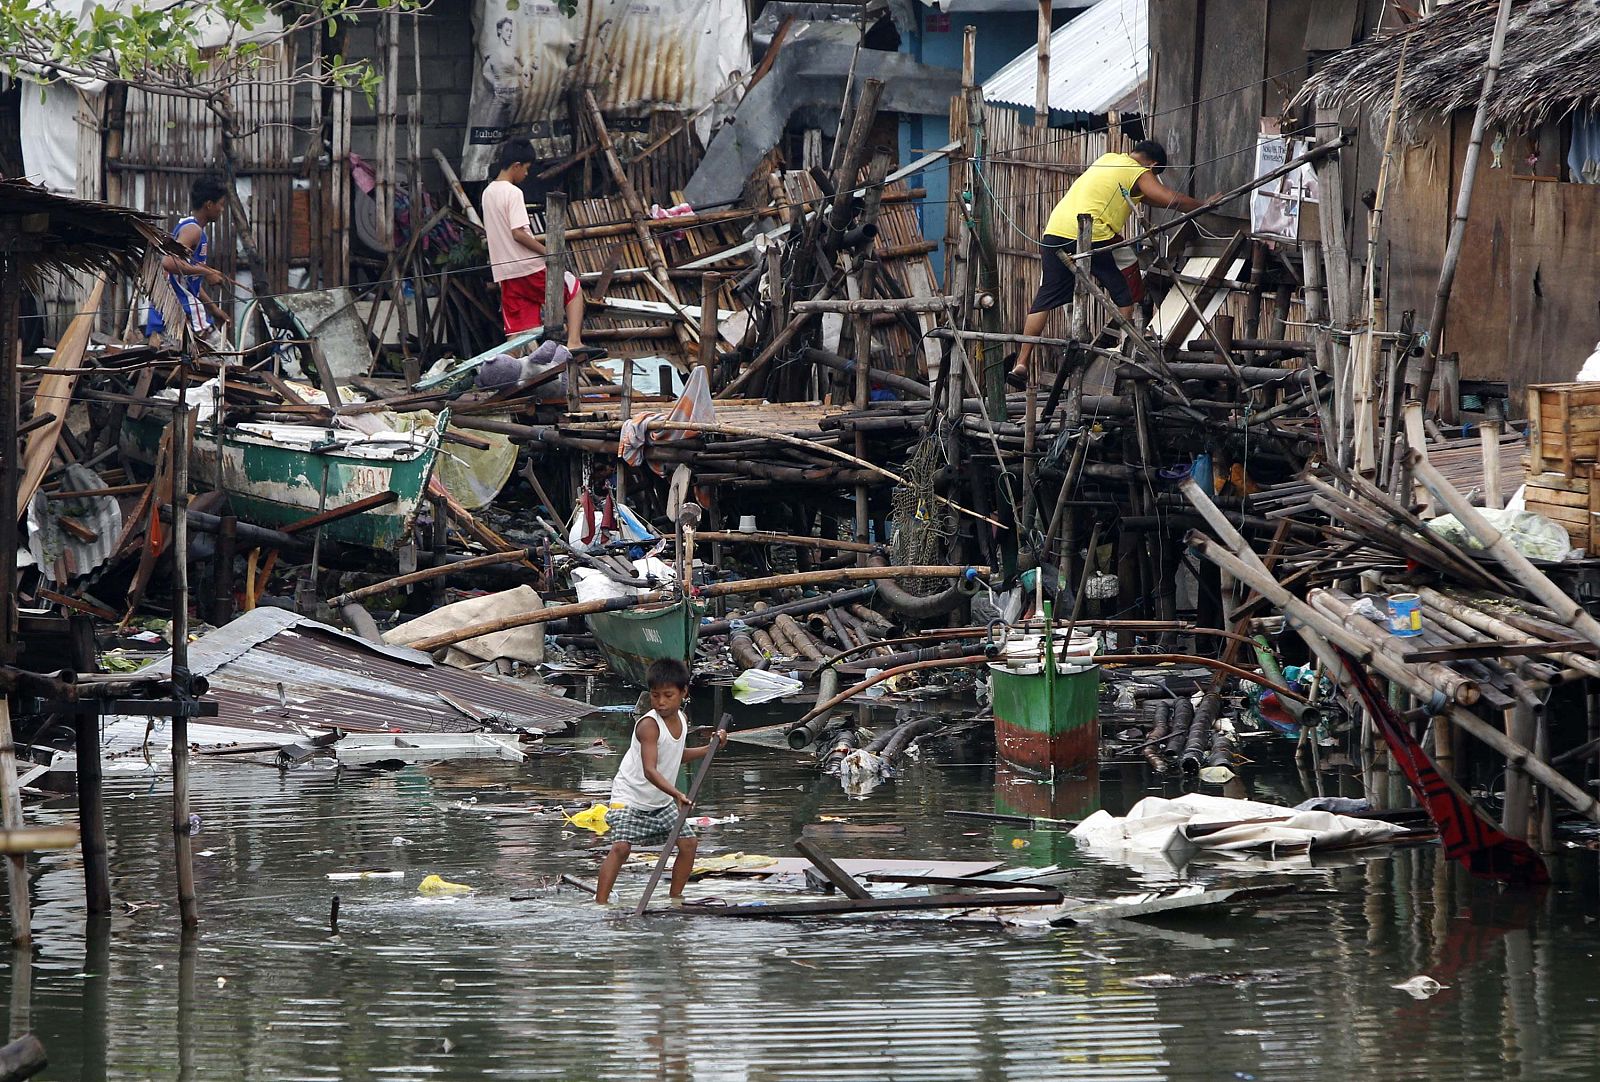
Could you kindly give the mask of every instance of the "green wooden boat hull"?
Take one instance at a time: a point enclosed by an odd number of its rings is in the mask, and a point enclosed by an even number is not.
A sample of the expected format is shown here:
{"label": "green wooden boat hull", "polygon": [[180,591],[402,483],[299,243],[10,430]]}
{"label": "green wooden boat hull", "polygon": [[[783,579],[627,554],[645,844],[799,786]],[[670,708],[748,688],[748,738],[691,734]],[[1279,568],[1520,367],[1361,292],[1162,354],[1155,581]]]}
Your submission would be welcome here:
{"label": "green wooden boat hull", "polygon": [[[1067,663],[1058,662],[1054,649],[1042,649],[1033,664],[1015,668],[1000,662],[989,663],[990,691],[998,758],[1047,781],[1086,776],[1098,769],[1099,743],[1098,717],[1100,670],[1086,655]],[[1050,604],[1045,603],[1043,644],[1056,642]]]}
{"label": "green wooden boat hull", "polygon": [[997,748],[1000,758],[1046,780],[1083,775],[1097,767],[1099,746],[1098,708],[1099,696],[1099,668],[1093,665],[1076,672],[1018,674],[997,665],[990,665],[990,682]]}
{"label": "green wooden boat hull", "polygon": [[[322,538],[375,549],[392,549],[409,536],[435,463],[438,435],[412,456],[379,459],[343,452],[314,452],[223,432],[220,453],[216,436],[199,426],[194,435],[190,488],[198,491],[216,488],[219,476],[233,513],[243,521],[266,527],[279,527],[386,492],[394,492],[398,498],[390,504],[323,525]],[[154,463],[164,425],[148,417],[125,422],[123,445],[134,459]],[[442,432],[446,417],[435,432]]]}
{"label": "green wooden boat hull", "polygon": [[591,614],[585,620],[610,668],[616,675],[636,686],[646,686],[646,673],[651,663],[662,658],[675,658],[689,664],[696,646],[704,606],[684,599],[668,605],[650,608]]}

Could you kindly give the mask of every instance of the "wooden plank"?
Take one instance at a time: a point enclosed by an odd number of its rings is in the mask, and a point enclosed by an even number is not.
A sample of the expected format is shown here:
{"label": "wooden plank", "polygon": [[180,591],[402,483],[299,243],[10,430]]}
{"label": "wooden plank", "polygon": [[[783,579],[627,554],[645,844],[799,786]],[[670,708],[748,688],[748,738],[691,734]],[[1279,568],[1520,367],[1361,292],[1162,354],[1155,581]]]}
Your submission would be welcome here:
{"label": "wooden plank", "polygon": [[1148,24],[1154,111],[1152,134],[1168,151],[1169,159],[1181,165],[1171,170],[1168,184],[1191,192],[1196,191],[1191,163],[1204,155],[1196,154],[1196,109],[1192,104],[1198,97],[1198,75],[1200,63],[1199,33],[1202,26],[1199,0],[1163,0],[1149,5]]}
{"label": "wooden plank", "polygon": [[1353,43],[1356,30],[1357,18],[1361,7],[1360,0],[1319,0],[1308,13],[1302,47],[1307,51],[1329,52],[1345,49]]}
{"label": "wooden plank", "polygon": [[1274,0],[1269,4],[1265,66],[1265,74],[1271,77],[1264,86],[1263,116],[1281,116],[1290,98],[1298,92],[1310,70],[1306,41],[1308,25],[1314,13],[1331,4],[1325,4],[1323,0]]}
{"label": "wooden plank", "polygon": [[[1509,381],[1514,395],[1519,384],[1570,379],[1600,336],[1600,308],[1594,301],[1600,294],[1600,267],[1593,255],[1600,232],[1600,186],[1579,184],[1514,184],[1514,204],[1490,208],[1503,219],[1510,246],[1508,351],[1499,377]],[[1600,387],[1579,384],[1573,392],[1592,404],[1600,394]]]}
{"label": "wooden plank", "polygon": [[[1461,354],[1461,379],[1510,379],[1519,385],[1531,381],[1516,372],[1518,365],[1507,361],[1527,356],[1526,329],[1512,323],[1512,291],[1532,287],[1513,281],[1511,237],[1523,229],[1531,212],[1531,184],[1513,184],[1510,168],[1492,168],[1493,155],[1488,146],[1495,136],[1488,134],[1474,184],[1472,208],[1466,229],[1441,349]],[[1452,203],[1456,200],[1473,117],[1470,109],[1456,114],[1449,171]]]}
{"label": "wooden plank", "polygon": [[[1187,155],[1168,149],[1171,160],[1196,162],[1193,173],[1195,194],[1225,191],[1250,182],[1254,168],[1254,154],[1234,152],[1255,145],[1262,115],[1263,95],[1261,82],[1266,51],[1267,0],[1231,0],[1225,5],[1207,4],[1205,12],[1196,111],[1196,127],[1193,151]],[[1244,206],[1243,200],[1236,202],[1234,213]]]}
{"label": "wooden plank", "polygon": [[[1384,265],[1379,269],[1387,278],[1388,309],[1393,315],[1410,310],[1425,314],[1430,311],[1453,211],[1450,199],[1452,183],[1447,174],[1451,164],[1451,130],[1444,124],[1425,126],[1418,142],[1397,149],[1386,200],[1382,239]],[[1503,378],[1503,372],[1492,378]]]}
{"label": "wooden plank", "polygon": [[940,895],[915,895],[895,898],[843,899],[747,905],[718,905],[688,904],[672,912],[723,917],[757,919],[939,909],[974,909],[1003,907],[1057,905],[1064,899],[1058,890],[1044,891],[1018,889],[1001,892],[956,893]]}
{"label": "wooden plank", "polygon": [[795,841],[795,848],[813,864],[823,875],[830,882],[850,899],[863,900],[871,899],[872,895],[829,857],[822,853],[810,842],[804,839]]}
{"label": "wooden plank", "polygon": [[46,367],[33,398],[32,415],[51,414],[54,419],[37,427],[29,434],[21,462],[15,512],[18,517],[24,514],[50,465],[79,376],[78,372],[97,318],[106,283],[105,276],[97,276],[87,299],[83,302],[82,313],[73,318]]}

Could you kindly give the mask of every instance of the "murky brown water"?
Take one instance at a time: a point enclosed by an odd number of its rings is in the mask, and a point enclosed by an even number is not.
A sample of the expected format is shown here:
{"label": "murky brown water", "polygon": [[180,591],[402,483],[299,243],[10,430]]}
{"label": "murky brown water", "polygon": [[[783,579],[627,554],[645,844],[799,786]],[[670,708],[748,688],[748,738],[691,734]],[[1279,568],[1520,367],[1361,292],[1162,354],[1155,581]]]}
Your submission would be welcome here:
{"label": "murky brown water", "polygon": [[[605,792],[616,757],[543,759],[522,765],[462,763],[383,774],[210,765],[194,772],[193,804],[205,823],[195,845],[204,928],[189,942],[177,932],[165,780],[116,781],[107,792],[115,900],[140,906],[86,936],[76,855],[38,860],[31,1024],[50,1050],[49,1079],[1063,1079],[1586,1079],[1600,1077],[1596,861],[1586,851],[1560,862],[1556,890],[1527,899],[1463,880],[1425,848],[1267,876],[1229,865],[1136,873],[1081,857],[1063,836],[952,821],[942,811],[1050,807],[1033,786],[998,788],[994,768],[924,762],[863,800],[851,800],[794,753],[734,745],[717,760],[701,810],[744,820],[702,832],[706,845],[785,854],[801,828],[825,814],[906,832],[818,838],[828,853],[1064,863],[1076,870],[1070,892],[1090,896],[1181,876],[1219,884],[1281,880],[1297,889],[1227,916],[1025,934],[931,923],[739,922],[666,916],[636,922],[605,915],[570,891],[522,903],[508,898],[564,871],[593,875],[586,837],[516,811],[537,800]],[[468,897],[424,898],[416,885],[429,872],[479,888]],[[1104,800],[1114,810],[1144,794],[1140,779],[1107,779]],[[330,883],[327,872],[378,867],[404,869],[404,878]],[[1424,972],[1448,987],[1421,1002],[1391,987]],[[12,962],[12,1027],[28,1025]],[[328,937],[328,907],[341,895],[340,938]],[[605,719],[589,725],[618,744],[624,725]],[[1053,806],[1071,814],[1079,795],[1065,794]],[[1280,797],[1295,796],[1293,781],[1276,780]]]}

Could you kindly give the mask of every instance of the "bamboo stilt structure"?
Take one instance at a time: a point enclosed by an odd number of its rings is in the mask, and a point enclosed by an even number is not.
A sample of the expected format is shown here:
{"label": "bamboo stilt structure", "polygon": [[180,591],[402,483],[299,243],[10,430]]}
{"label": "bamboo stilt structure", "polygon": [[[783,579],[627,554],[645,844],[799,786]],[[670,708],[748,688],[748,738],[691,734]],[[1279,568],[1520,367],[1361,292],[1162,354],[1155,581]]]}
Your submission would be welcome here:
{"label": "bamboo stilt structure", "polygon": [[1417,398],[1425,404],[1433,385],[1452,287],[1464,242],[1485,131],[1487,126],[1491,94],[1500,69],[1513,4],[1513,0],[1499,0],[1497,13],[1482,84],[1469,140],[1463,161],[1459,192],[1429,321],[1424,355],[1418,373]]}

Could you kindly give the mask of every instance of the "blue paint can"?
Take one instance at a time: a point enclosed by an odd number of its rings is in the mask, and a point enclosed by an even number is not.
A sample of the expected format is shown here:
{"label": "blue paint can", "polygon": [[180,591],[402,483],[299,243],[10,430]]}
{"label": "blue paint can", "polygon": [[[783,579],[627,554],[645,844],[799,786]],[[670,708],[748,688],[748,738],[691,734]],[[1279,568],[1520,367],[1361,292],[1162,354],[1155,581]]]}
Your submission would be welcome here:
{"label": "blue paint can", "polygon": [[1420,635],[1422,628],[1422,613],[1419,596],[1414,593],[1401,593],[1388,596],[1389,629],[1392,635],[1403,637],[1411,637]]}

